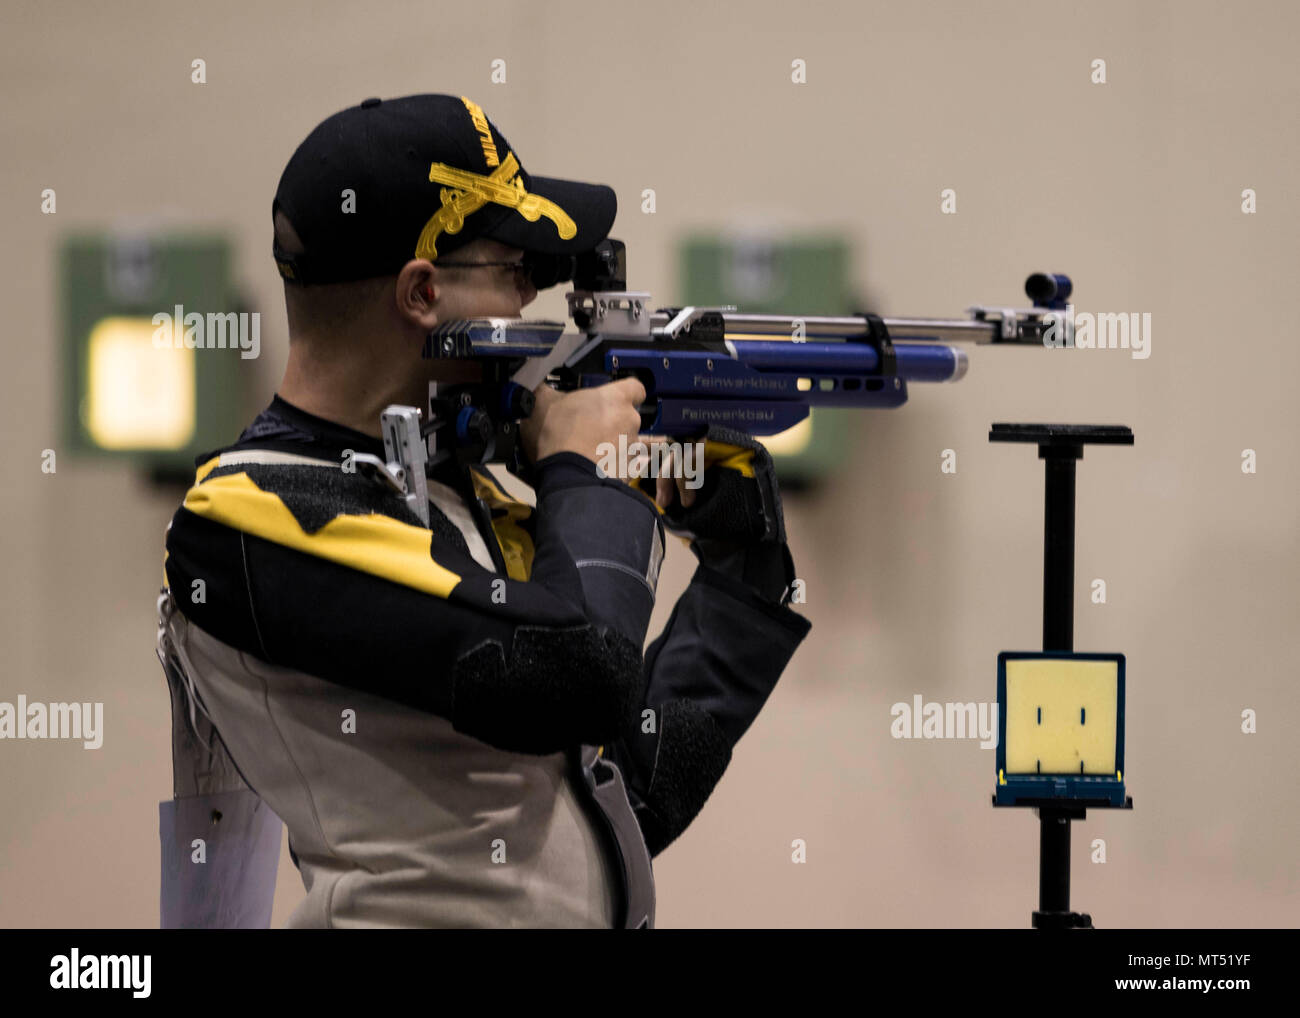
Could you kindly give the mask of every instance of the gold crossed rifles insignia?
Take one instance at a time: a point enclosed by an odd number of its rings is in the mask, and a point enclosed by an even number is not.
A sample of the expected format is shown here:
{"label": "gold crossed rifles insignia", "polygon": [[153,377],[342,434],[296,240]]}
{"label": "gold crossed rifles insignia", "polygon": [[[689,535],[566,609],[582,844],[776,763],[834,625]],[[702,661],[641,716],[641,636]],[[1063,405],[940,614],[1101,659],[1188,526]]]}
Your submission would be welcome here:
{"label": "gold crossed rifles insignia", "polygon": [[429,181],[444,185],[439,193],[443,205],[428,221],[420,234],[415,252],[415,258],[434,260],[437,256],[436,242],[442,233],[455,234],[463,228],[465,218],[489,202],[516,209],[527,221],[536,222],[542,215],[554,222],[560,239],[571,239],[577,232],[575,221],[560,207],[544,197],[527,192],[519,175],[519,164],[512,152],[508,152],[506,158],[492,173],[484,175],[438,163],[431,164]]}

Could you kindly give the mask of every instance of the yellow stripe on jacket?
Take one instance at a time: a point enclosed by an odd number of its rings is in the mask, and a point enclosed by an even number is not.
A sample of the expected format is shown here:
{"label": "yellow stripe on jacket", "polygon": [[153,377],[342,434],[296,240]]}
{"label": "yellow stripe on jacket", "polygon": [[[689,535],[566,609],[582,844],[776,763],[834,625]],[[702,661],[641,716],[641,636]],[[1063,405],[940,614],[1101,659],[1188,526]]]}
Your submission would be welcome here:
{"label": "yellow stripe on jacket", "polygon": [[[204,518],[241,532],[446,599],[462,577],[433,561],[430,551],[432,536],[428,530],[380,514],[338,515],[312,534],[305,532],[280,497],[257,487],[245,472],[210,479],[189,489],[183,507]],[[199,473],[205,477],[211,468],[206,463]]]}

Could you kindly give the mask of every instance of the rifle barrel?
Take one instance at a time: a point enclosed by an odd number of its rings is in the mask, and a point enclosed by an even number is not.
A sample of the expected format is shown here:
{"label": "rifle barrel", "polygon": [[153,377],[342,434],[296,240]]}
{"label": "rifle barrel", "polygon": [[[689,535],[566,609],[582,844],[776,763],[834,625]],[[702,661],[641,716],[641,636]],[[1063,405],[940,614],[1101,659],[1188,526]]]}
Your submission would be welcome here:
{"label": "rifle barrel", "polygon": [[[721,312],[729,339],[788,337],[792,335],[797,323],[802,323],[804,339],[840,338],[864,332],[862,316],[795,316]],[[893,341],[990,342],[999,338],[999,327],[996,323],[966,319],[896,318],[881,317]]]}

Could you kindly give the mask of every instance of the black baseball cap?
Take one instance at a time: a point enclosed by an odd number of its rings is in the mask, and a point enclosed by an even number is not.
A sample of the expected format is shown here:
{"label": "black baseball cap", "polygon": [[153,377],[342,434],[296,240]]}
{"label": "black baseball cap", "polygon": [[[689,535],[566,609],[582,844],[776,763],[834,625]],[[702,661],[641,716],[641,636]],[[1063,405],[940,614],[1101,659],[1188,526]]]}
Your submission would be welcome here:
{"label": "black baseball cap", "polygon": [[331,116],[314,129],[294,152],[281,176],[271,212],[282,211],[292,223],[306,250],[293,255],[274,245],[274,258],[284,279],[301,284],[333,283],[394,274],[411,258],[438,259],[483,236],[538,255],[578,254],[593,249],[611,229],[617,210],[616,193],[609,186],[529,175],[501,133],[470,98],[433,93],[386,100],[371,98]]}

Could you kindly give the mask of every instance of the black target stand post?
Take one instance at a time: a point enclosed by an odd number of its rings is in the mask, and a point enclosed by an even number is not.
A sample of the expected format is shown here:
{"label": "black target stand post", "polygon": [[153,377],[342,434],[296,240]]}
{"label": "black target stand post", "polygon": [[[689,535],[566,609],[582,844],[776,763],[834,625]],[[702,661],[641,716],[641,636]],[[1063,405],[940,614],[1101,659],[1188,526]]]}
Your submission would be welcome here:
{"label": "black target stand post", "polygon": [[1035,442],[1046,467],[1042,652],[1004,652],[999,655],[998,695],[999,711],[998,775],[993,805],[1034,807],[1040,820],[1039,908],[1033,914],[1033,928],[1092,928],[1091,916],[1069,910],[1071,821],[1084,819],[1087,808],[1132,808],[1123,779],[1125,657],[1121,654],[1074,653],[1073,641],[1076,466],[1086,444],[1132,445],[1135,437],[1126,425],[992,424],[990,442]]}

